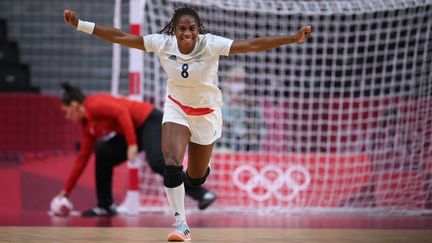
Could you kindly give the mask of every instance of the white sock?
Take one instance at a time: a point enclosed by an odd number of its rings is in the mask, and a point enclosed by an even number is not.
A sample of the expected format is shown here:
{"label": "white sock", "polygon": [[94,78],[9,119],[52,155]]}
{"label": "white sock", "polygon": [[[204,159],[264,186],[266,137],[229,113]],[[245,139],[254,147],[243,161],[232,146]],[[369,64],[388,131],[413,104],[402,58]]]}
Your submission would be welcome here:
{"label": "white sock", "polygon": [[184,204],[185,198],[185,188],[183,182],[182,184],[174,188],[169,188],[165,187],[165,190],[168,200],[172,214],[176,217],[176,222],[183,221],[187,222],[186,221],[185,210],[185,202]]}

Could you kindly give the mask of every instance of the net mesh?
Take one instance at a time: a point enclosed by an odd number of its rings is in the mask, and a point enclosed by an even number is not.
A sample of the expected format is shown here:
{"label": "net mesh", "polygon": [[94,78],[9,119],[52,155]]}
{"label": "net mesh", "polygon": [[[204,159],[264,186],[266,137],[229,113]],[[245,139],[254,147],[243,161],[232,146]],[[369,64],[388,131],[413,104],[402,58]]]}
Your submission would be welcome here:
{"label": "net mesh", "polygon": [[[231,1],[166,1],[148,0],[145,10],[144,34],[157,33],[169,20],[175,7],[189,5],[197,7],[208,32],[233,39],[242,39],[271,35],[295,34],[299,26],[312,25],[313,37],[302,44],[288,45],[267,52],[253,53],[220,58],[219,80],[224,96],[223,117],[224,121],[223,136],[218,142],[212,159],[212,172],[205,185],[218,193],[219,200],[210,210],[260,213],[321,212],[350,212],[395,214],[431,212],[431,179],[432,81],[431,0],[365,1],[255,1],[251,0]],[[144,58],[144,97],[161,107],[165,94],[166,76],[156,56],[147,53]],[[154,206],[154,201],[147,201],[148,195],[163,195],[162,189],[148,181],[150,170],[145,168],[142,185],[143,205]]]}

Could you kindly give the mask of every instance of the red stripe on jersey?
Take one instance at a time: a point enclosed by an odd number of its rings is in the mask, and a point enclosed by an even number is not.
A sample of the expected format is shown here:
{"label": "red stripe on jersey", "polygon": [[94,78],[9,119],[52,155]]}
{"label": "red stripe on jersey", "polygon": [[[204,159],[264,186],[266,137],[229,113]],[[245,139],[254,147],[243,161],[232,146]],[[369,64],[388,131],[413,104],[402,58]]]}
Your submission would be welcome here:
{"label": "red stripe on jersey", "polygon": [[168,98],[170,99],[180,107],[187,115],[194,116],[199,116],[208,114],[213,112],[214,110],[210,108],[195,108],[183,105],[179,101],[175,99],[171,96],[169,94]]}

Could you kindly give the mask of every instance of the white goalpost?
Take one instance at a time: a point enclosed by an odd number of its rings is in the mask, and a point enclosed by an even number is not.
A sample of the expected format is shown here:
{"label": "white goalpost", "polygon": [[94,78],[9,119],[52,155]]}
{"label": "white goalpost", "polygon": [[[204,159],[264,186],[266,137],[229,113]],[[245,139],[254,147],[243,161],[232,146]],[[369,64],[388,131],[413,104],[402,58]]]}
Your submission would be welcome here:
{"label": "white goalpost", "polygon": [[[140,158],[135,159],[137,160],[127,162],[128,172],[128,186],[124,201],[122,203],[118,208],[118,212],[127,215],[137,215],[140,211],[140,192],[139,190],[140,184],[139,180],[140,176],[140,168],[143,164]],[[143,64],[142,66],[143,55],[142,51],[130,48],[129,51],[129,99],[136,100],[142,100],[143,94],[142,90],[143,74]],[[141,35],[144,9],[147,0],[129,0],[129,17],[130,33],[138,35]],[[120,60],[121,54],[119,45],[113,45],[113,72],[111,89],[112,95],[118,95]],[[116,0],[115,3],[114,26],[120,29],[121,23],[121,0]]]}

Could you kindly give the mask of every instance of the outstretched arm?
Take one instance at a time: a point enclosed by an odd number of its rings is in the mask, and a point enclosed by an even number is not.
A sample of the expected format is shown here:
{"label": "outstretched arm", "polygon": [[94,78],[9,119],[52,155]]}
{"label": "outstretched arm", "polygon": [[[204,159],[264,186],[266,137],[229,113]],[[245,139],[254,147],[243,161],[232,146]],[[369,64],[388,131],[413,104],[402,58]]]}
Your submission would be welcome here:
{"label": "outstretched arm", "polygon": [[[142,36],[130,34],[122,31],[122,30],[112,27],[95,24],[92,34],[103,40],[113,43],[117,43],[128,47],[140,49],[145,51],[145,49]],[[64,11],[64,22],[70,25],[75,28],[78,28],[79,19],[75,11],[69,9]]]}
{"label": "outstretched arm", "polygon": [[310,37],[312,31],[310,26],[302,26],[298,31],[296,35],[292,36],[279,36],[263,37],[247,40],[236,40],[232,43],[229,54],[245,53],[252,52],[266,51],[286,44],[297,43],[302,43],[306,38]]}

